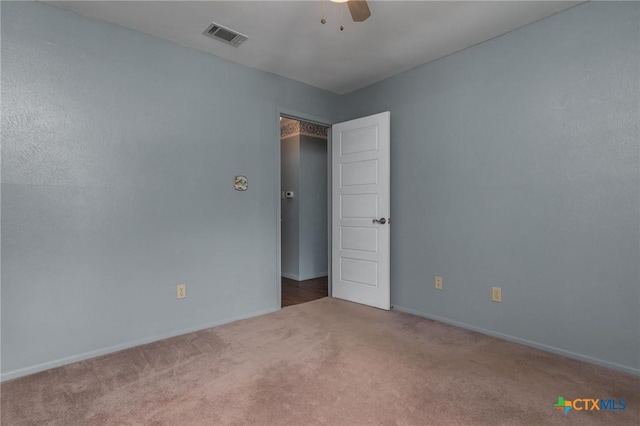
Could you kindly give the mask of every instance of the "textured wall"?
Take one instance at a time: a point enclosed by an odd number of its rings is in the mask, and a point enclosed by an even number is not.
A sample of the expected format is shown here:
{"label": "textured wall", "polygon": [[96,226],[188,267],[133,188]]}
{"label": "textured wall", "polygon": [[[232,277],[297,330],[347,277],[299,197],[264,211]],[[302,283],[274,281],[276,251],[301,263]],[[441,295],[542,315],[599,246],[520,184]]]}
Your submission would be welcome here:
{"label": "textured wall", "polygon": [[[387,80],[347,96],[345,119],[390,110],[392,122],[392,304],[401,308],[578,355],[640,372],[640,272],[639,161],[640,3],[596,2],[579,6],[539,22]],[[490,302],[490,286],[502,286],[503,304]],[[443,275],[444,291],[434,290],[433,276]]]}
{"label": "textured wall", "polygon": [[[5,378],[139,342],[279,308],[277,304],[276,251],[278,127],[277,115],[280,108],[332,118],[338,96],[126,29],[36,2],[2,2],[2,370]],[[232,189],[235,174],[245,174],[249,180],[249,190],[241,193]],[[187,299],[176,301],[175,285],[187,284]]]}
{"label": "textured wall", "polygon": [[[638,150],[640,5],[636,3],[589,3],[344,97],[340,97],[141,34],[37,3],[2,2],[2,373],[8,377],[142,341],[276,308],[277,114],[279,107],[332,118],[337,114],[347,119],[390,109],[392,120],[392,301],[396,306],[636,371],[640,366],[638,326],[640,291],[640,167]],[[249,192],[233,192],[231,179],[236,173],[249,176]],[[503,286],[503,304],[489,302],[489,287]],[[188,299],[175,300],[175,284],[186,282]],[[444,275],[444,291],[435,292],[432,280],[435,274]]]}

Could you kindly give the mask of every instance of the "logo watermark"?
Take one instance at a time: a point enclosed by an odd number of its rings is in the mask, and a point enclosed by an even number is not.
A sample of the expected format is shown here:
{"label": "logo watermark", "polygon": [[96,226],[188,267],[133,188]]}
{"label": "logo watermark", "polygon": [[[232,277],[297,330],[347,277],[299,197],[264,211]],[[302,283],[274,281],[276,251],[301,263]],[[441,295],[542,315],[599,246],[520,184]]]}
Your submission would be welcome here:
{"label": "logo watermark", "polygon": [[566,416],[570,410],[581,411],[623,411],[626,409],[625,400],[621,399],[616,400],[612,399],[607,399],[581,398],[570,400],[568,400],[561,396],[559,396],[557,401],[554,405],[555,408],[563,411]]}

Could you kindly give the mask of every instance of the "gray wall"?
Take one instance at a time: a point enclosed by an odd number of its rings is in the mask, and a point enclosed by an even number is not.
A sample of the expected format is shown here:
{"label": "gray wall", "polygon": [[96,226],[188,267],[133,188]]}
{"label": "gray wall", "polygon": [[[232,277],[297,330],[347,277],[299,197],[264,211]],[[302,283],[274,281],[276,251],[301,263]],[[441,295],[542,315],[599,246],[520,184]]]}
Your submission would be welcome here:
{"label": "gray wall", "polygon": [[299,190],[300,210],[300,267],[299,274],[300,280],[315,278],[328,275],[328,223],[327,212],[328,200],[327,187],[328,183],[327,168],[327,140],[300,134],[300,186]]}
{"label": "gray wall", "polygon": [[[639,373],[640,222],[639,99],[639,3],[589,3],[359,91],[341,97],[106,23],[97,22],[44,4],[2,2],[2,373],[6,378],[181,332],[277,309],[276,283],[277,157],[277,116],[279,107],[342,120],[390,109],[392,118],[392,300],[396,307]],[[232,177],[237,173],[249,176],[249,192],[232,191]],[[491,303],[488,296],[492,285],[503,287],[503,304]],[[187,283],[187,300],[175,300],[175,284]],[[433,275],[444,276],[444,291],[433,290]]]}
{"label": "gray wall", "polygon": [[300,281],[328,275],[328,227],[327,208],[328,204],[327,183],[327,140],[299,134],[281,139],[281,191],[294,191],[294,198],[281,200],[282,236],[281,251],[282,275],[288,278]]}
{"label": "gray wall", "polygon": [[299,217],[300,213],[299,202],[300,137],[299,134],[285,138],[281,140],[281,191],[294,191],[294,198],[289,198],[281,199],[281,272],[283,276],[292,279],[298,279],[300,270],[300,230]]}
{"label": "gray wall", "polygon": [[[346,97],[345,119],[390,110],[392,135],[392,302],[395,307],[640,373],[640,234],[639,199],[640,3],[587,3],[534,24],[376,84]],[[490,302],[490,287],[502,286],[503,303]],[[433,276],[444,276],[444,290],[434,290]]]}
{"label": "gray wall", "polygon": [[[2,374],[7,378],[165,336],[278,309],[276,287],[276,229],[278,193],[278,114],[280,107],[332,119],[339,97],[312,87],[235,64],[201,52],[40,3],[2,2]],[[233,175],[244,174],[250,179],[248,192],[233,191]],[[177,301],[174,288],[181,282],[187,285],[187,299]]]}

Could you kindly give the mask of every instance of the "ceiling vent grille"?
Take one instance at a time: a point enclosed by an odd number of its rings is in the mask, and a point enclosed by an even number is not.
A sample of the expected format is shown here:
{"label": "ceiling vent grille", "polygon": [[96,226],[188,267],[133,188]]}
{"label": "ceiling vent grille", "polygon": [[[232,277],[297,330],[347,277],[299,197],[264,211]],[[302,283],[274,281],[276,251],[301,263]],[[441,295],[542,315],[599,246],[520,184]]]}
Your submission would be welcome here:
{"label": "ceiling vent grille", "polygon": [[238,32],[222,26],[215,23],[211,23],[203,33],[204,34],[218,40],[231,45],[237,47],[241,44],[248,39],[248,37]]}

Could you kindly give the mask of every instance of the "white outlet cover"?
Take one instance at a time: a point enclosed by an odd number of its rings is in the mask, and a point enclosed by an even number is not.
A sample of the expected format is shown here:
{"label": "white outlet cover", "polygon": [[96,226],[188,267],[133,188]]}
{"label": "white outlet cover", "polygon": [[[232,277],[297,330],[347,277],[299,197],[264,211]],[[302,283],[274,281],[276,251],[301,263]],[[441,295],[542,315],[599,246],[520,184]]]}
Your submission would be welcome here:
{"label": "white outlet cover", "polygon": [[176,295],[178,299],[185,298],[186,298],[186,285],[182,284],[181,284],[176,287]]}

